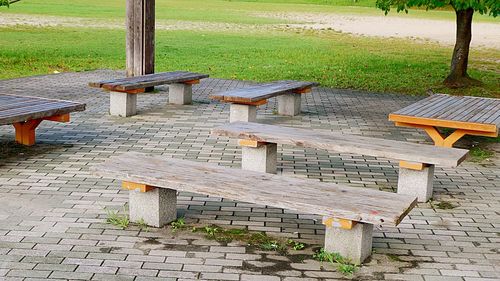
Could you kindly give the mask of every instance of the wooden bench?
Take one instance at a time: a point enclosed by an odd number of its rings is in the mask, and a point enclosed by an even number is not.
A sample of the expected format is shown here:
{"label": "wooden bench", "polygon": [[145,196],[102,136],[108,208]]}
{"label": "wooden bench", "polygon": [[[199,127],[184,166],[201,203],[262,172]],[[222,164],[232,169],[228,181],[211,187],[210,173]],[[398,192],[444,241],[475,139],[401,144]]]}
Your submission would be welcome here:
{"label": "wooden bench", "polygon": [[[415,103],[390,114],[389,120],[395,122],[395,126],[410,127],[424,129],[434,142],[436,146],[452,147],[455,142],[466,135],[474,135],[492,137],[498,137],[500,124],[500,99],[487,98],[463,96],[453,96],[441,94],[436,94]],[[456,130],[447,136],[443,136],[438,130],[438,127],[450,128]]]}
{"label": "wooden bench", "polygon": [[356,154],[400,160],[398,186],[398,193],[416,196],[420,202],[425,202],[432,197],[434,166],[438,165],[446,167],[457,167],[465,158],[469,151],[463,149],[447,148],[383,139],[333,133],[318,132],[311,130],[244,122],[235,122],[214,129],[212,133],[221,136],[240,138],[239,143],[242,147],[242,169],[271,173],[276,173],[277,157],[277,144],[288,145],[327,150],[331,152]]}
{"label": "wooden bench", "polygon": [[301,213],[319,215],[323,217],[323,222],[326,226],[325,247],[327,251],[337,252],[357,263],[361,263],[371,254],[373,225],[397,226],[405,216],[416,204],[416,197],[362,188],[356,188],[330,183],[316,181],[223,167],[210,164],[143,154],[134,152],[128,152],[90,168],[97,176],[121,180],[123,188],[129,190],[129,206],[130,220],[134,222],[143,221],[149,225],[160,227],[176,219],[176,191],[189,192],[291,210]]}
{"label": "wooden bench", "polygon": [[35,131],[39,124],[44,120],[60,122],[70,122],[70,112],[80,111],[84,111],[86,104],[60,100],[49,99],[34,97],[18,96],[14,95],[0,94],[0,125],[13,125],[15,129],[15,141],[26,146],[31,146],[35,144]]}
{"label": "wooden bench", "polygon": [[267,99],[274,97],[278,97],[278,115],[294,116],[300,114],[301,102],[301,94],[307,93],[311,92],[311,88],[319,84],[312,82],[290,81],[278,81],[270,83],[236,89],[212,95],[211,98],[225,102],[231,103],[230,108],[230,122],[242,121],[247,122],[256,122],[256,107],[267,103]]}
{"label": "wooden bench", "polygon": [[192,85],[199,83],[200,79],[209,77],[209,75],[182,71],[168,72],[145,75],[97,82],[91,82],[88,86],[99,88],[110,91],[110,114],[113,115],[125,117],[136,115],[137,94],[145,92],[146,88],[167,84],[169,85],[169,104],[192,104]]}

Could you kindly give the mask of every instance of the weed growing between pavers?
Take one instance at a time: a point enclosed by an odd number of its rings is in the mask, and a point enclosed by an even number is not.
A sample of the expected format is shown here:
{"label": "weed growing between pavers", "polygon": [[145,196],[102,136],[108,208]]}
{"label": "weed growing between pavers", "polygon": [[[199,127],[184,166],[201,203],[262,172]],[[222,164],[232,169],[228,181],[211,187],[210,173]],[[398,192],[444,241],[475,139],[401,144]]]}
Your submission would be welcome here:
{"label": "weed growing between pavers", "polygon": [[[120,214],[118,210],[114,210],[108,209],[106,208],[105,210],[107,214],[107,217],[106,222],[110,224],[121,228],[124,229],[128,227],[130,223],[128,216],[125,214]],[[125,206],[124,208],[124,213],[126,213]]]}
{"label": "weed growing between pavers", "polygon": [[184,229],[186,226],[185,219],[182,217],[181,217],[170,223],[170,225],[172,228],[172,229],[174,232],[178,230]]}
{"label": "weed growing between pavers", "polygon": [[227,229],[214,225],[209,226],[197,227],[192,227],[192,232],[197,232],[204,233],[206,238],[212,240],[224,243],[229,243],[233,241],[238,241],[246,243],[249,246],[265,251],[274,251],[281,255],[286,255],[290,250],[299,251],[306,248],[306,244],[290,239],[286,240],[268,236],[265,232],[250,232],[245,229]]}
{"label": "weed growing between pavers", "polygon": [[352,275],[358,270],[359,266],[354,264],[349,260],[345,258],[338,253],[332,252],[328,252],[321,248],[313,255],[313,258],[318,261],[324,262],[328,262],[332,264],[337,265],[337,270],[341,273],[345,275],[350,276]]}
{"label": "weed growing between pavers", "polygon": [[452,204],[452,203],[446,201],[442,201],[438,202],[437,201],[429,200],[429,203],[432,209],[437,210],[435,209],[447,210],[456,208],[457,206]]}
{"label": "weed growing between pavers", "polygon": [[480,147],[478,146],[471,148],[469,152],[470,157],[470,161],[475,162],[482,162],[489,159],[494,156],[494,152],[488,150]]}

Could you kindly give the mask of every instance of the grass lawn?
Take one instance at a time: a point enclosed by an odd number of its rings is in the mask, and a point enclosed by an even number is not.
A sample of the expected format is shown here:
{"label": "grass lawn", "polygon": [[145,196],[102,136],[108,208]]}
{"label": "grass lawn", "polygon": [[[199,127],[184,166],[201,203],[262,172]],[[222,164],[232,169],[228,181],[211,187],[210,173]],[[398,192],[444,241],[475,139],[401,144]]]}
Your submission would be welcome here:
{"label": "grass lawn", "polygon": [[[350,88],[381,92],[393,92],[413,94],[423,94],[429,89],[439,92],[485,96],[499,96],[499,50],[473,49],[470,58],[470,75],[484,81],[484,86],[465,90],[454,90],[444,89],[439,85],[448,72],[452,48],[429,43],[416,43],[402,39],[381,39],[352,36],[331,31],[271,31],[263,30],[252,32],[208,31],[172,31],[158,30],[156,36],[156,71],[183,70],[205,72],[214,77],[264,81],[280,79],[295,79],[317,81],[324,86],[340,88]],[[124,69],[125,61],[124,30],[114,29],[70,28],[41,28],[22,26],[0,28],[0,78],[7,78],[66,71],[81,71],[101,68]],[[157,15],[158,19],[206,20],[224,22],[262,24],[278,21],[252,16],[250,11],[304,10],[330,12],[338,8],[353,9],[367,7],[346,7],[346,1],[297,0],[292,2],[304,3],[315,2],[319,3],[334,2],[341,6],[324,5],[278,4],[284,0],[227,1],[215,0],[165,1],[157,0]],[[10,9],[0,8],[0,13],[28,13],[49,15],[123,19],[124,1],[73,0],[70,4],[62,0],[24,0],[13,5]],[[373,0],[360,0],[356,5],[367,6]],[[449,13],[441,10],[435,13]]]}

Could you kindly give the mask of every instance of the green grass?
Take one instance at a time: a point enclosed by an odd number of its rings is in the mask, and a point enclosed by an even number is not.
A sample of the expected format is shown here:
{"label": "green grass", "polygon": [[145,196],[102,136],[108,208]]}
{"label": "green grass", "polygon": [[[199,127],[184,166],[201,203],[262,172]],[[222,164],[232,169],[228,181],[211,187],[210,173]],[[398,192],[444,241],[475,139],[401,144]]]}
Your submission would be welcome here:
{"label": "green grass", "polygon": [[313,260],[314,259],[321,262],[328,262],[337,266],[337,270],[341,273],[345,275],[350,276],[354,274],[358,269],[358,265],[351,263],[351,261],[345,258],[338,253],[332,252],[327,252],[324,248],[320,248],[313,256]]}
{"label": "green grass", "polygon": [[[156,0],[156,15],[158,20],[165,19],[241,23],[271,23],[280,21],[257,17],[253,13],[268,12],[319,12],[376,15],[383,15],[383,12],[375,7],[375,0],[361,0],[357,1],[345,0],[256,0],[252,1],[226,0]],[[66,0],[24,0],[14,4],[8,9],[3,7],[0,12],[61,16],[103,18],[123,18],[125,14],[125,1],[117,0],[102,1],[98,0],[72,0],[70,6]],[[427,11],[419,9],[410,11],[408,15],[401,13],[391,12],[389,16],[395,16],[453,20],[455,16],[453,12],[446,10],[439,10]],[[498,20],[485,15],[475,14],[474,21],[498,22]]]}
{"label": "green grass", "polygon": [[481,162],[490,158],[494,156],[494,152],[480,147],[478,146],[471,148],[469,151],[470,160],[473,162]]}
{"label": "green grass", "polygon": [[120,214],[118,210],[105,209],[105,210],[107,214],[106,222],[112,225],[119,227],[123,229],[127,228],[130,223],[128,216],[125,214]]}
{"label": "green grass", "polygon": [[[306,31],[298,33],[278,32],[231,33],[191,31],[156,31],[156,71],[187,70],[208,73],[213,77],[265,81],[283,79],[294,79],[316,81],[327,87],[359,89],[380,92],[393,92],[415,94],[424,94],[430,87],[439,92],[485,96],[499,96],[498,77],[499,66],[495,59],[499,54],[496,50],[473,50],[471,54],[470,73],[473,77],[481,79],[486,85],[466,90],[454,91],[440,88],[440,83],[448,72],[451,49],[432,44],[417,44],[401,39],[379,39],[358,37],[332,32],[318,32]],[[124,69],[125,59],[124,30],[99,29],[13,27],[0,29],[0,65],[4,66],[0,74],[0,79],[67,71],[81,71],[101,68]]]}

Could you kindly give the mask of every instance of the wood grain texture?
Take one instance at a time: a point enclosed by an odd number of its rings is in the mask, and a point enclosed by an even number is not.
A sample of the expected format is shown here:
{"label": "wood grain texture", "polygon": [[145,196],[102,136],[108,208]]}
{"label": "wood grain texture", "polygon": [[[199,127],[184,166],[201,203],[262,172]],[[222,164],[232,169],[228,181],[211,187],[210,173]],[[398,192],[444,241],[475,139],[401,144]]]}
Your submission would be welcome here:
{"label": "wood grain texture", "polygon": [[253,103],[273,97],[295,91],[299,93],[305,91],[305,89],[313,87],[319,85],[314,82],[307,82],[288,80],[290,81],[276,81],[274,82],[236,89],[211,95],[212,100],[213,99],[229,102]]}
{"label": "wood grain texture", "polygon": [[91,167],[92,172],[99,176],[181,191],[206,195],[286,209],[309,214],[313,214],[379,225],[396,226],[416,204],[416,197],[362,188],[356,188],[330,183],[325,183],[313,180],[295,178],[217,166],[212,164],[195,162],[177,159],[169,159],[162,156],[145,154],[133,152],[128,152],[119,156],[113,157],[101,164]]}
{"label": "wood grain texture", "polygon": [[242,139],[248,139],[256,141],[299,146],[309,148],[324,149],[332,152],[357,154],[405,161],[410,162],[416,162],[437,165],[448,167],[457,167],[465,158],[469,151],[463,149],[447,148],[391,140],[327,132],[321,132],[310,130],[254,123],[240,122],[235,122],[212,129],[212,133],[217,135],[237,138]]}
{"label": "wood grain texture", "polygon": [[112,91],[126,91],[145,88],[152,87],[165,84],[180,83],[187,81],[197,80],[209,77],[209,75],[197,73],[182,71],[178,71],[174,72],[166,72],[139,76],[108,80],[104,81],[96,82],[90,82],[88,86],[99,88],[103,88]]}
{"label": "wood grain texture", "polygon": [[463,96],[453,96],[441,94],[436,94],[415,103],[390,114],[389,120],[397,122],[401,122],[442,127],[490,132],[498,132],[500,125],[500,99]]}
{"label": "wood grain texture", "polygon": [[78,103],[69,101],[57,100],[34,97],[25,97],[10,95],[0,94],[0,125],[5,125],[53,116],[58,115],[62,115],[77,111],[84,111],[86,105],[82,103]]}

